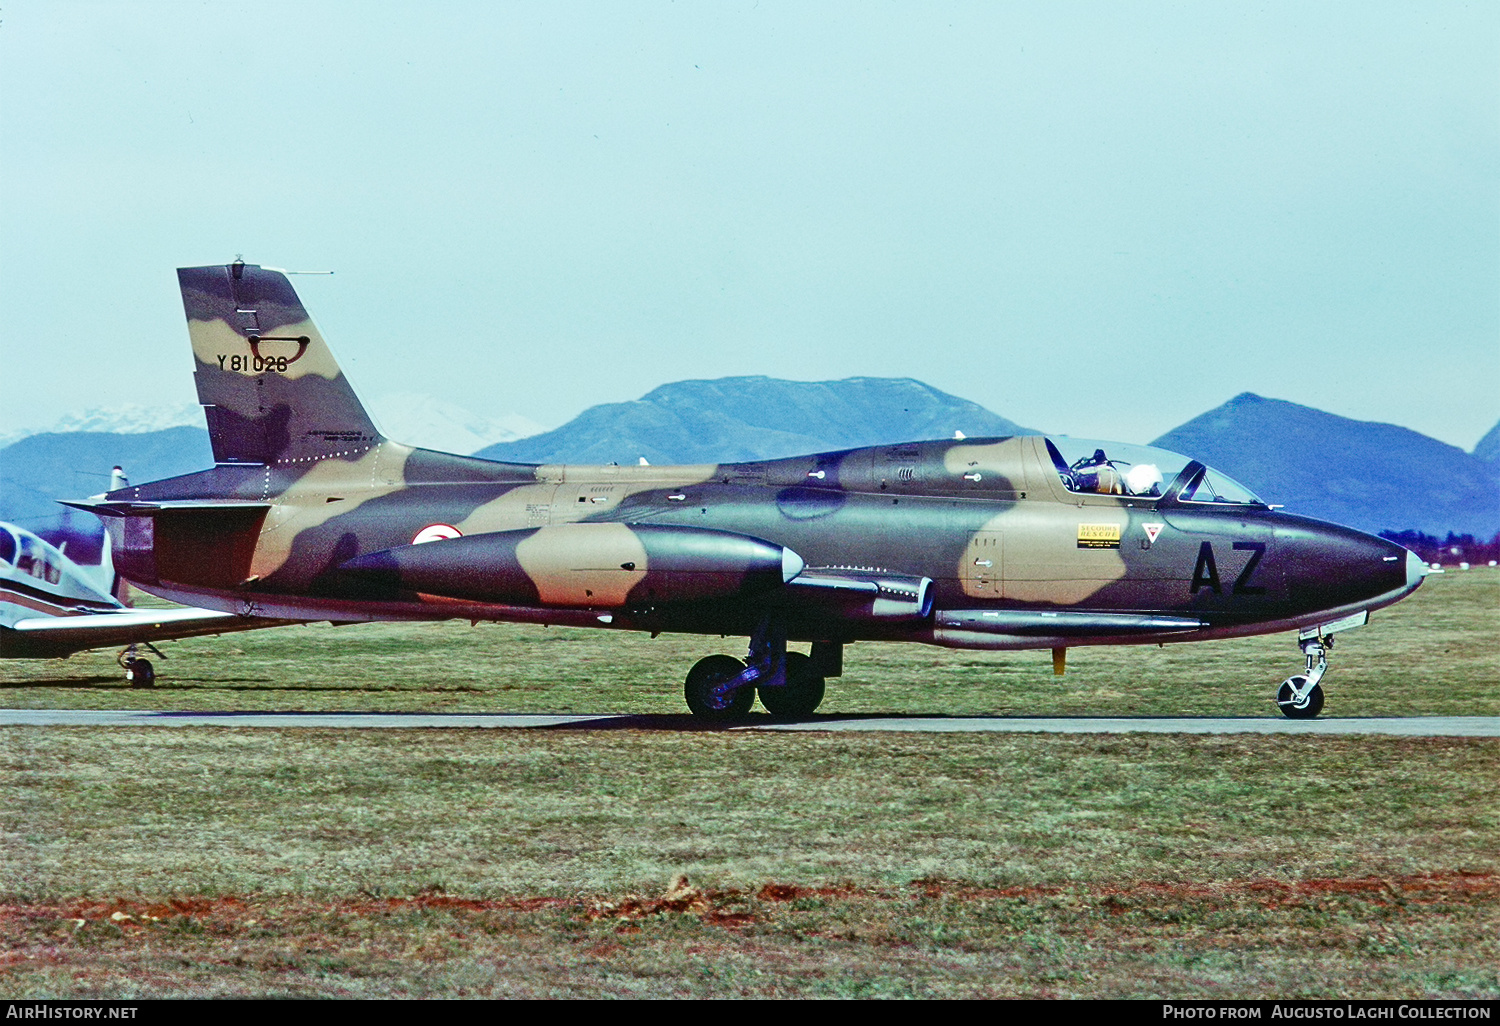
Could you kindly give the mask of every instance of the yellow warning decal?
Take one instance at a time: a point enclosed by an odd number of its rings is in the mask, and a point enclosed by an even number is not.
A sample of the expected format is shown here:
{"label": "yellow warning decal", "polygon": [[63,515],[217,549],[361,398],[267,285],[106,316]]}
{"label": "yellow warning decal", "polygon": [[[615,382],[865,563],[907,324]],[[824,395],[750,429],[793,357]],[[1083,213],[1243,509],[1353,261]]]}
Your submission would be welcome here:
{"label": "yellow warning decal", "polygon": [[1077,548],[1120,548],[1121,527],[1116,524],[1078,524]]}

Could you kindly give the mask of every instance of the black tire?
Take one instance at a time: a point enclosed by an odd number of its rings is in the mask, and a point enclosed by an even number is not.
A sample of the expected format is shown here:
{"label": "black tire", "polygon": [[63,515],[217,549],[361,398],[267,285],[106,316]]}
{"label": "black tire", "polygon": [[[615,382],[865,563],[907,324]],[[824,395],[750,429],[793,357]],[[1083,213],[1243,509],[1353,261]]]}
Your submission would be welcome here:
{"label": "black tire", "polygon": [[126,664],[126,678],[132,688],[153,688],[155,676],[153,665],[149,660],[138,658]]}
{"label": "black tire", "polygon": [[1277,693],[1277,705],[1286,717],[1296,719],[1310,719],[1316,717],[1322,710],[1324,703],[1324,695],[1320,684],[1315,684],[1305,698],[1301,705],[1294,704],[1292,700],[1295,689],[1302,686],[1306,680],[1305,676],[1297,675],[1281,683]]}
{"label": "black tire", "polygon": [[825,679],[820,676],[814,676],[811,671],[811,659],[805,654],[790,652],[786,656],[786,685],[778,687],[764,687],[758,689],[760,700],[765,709],[774,717],[781,719],[800,719],[812,715],[817,709],[825,694]]}
{"label": "black tire", "polygon": [[710,722],[722,722],[743,718],[749,711],[755,699],[755,689],[751,686],[739,687],[725,695],[714,693],[717,686],[739,674],[746,667],[742,661],[726,655],[712,655],[698,661],[690,670],[685,681],[684,692],[687,704],[695,717]]}

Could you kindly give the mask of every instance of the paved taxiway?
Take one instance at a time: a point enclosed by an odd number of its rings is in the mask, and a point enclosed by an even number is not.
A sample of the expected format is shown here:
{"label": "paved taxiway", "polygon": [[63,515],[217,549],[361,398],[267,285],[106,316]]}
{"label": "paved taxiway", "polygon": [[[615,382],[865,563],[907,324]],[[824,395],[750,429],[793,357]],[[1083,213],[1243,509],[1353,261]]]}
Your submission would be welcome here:
{"label": "paved taxiway", "polygon": [[1500,717],[1355,717],[1300,720],[1266,717],[973,717],[887,716],[819,717],[788,723],[759,718],[730,726],[705,726],[684,715],[487,714],[399,713],[180,712],[127,710],[0,710],[0,726],[175,727],[415,729],[448,728],[526,729],[679,730],[721,729],[812,732],[855,731],[988,733],[993,732],[1100,733],[1282,734],[1500,737]]}

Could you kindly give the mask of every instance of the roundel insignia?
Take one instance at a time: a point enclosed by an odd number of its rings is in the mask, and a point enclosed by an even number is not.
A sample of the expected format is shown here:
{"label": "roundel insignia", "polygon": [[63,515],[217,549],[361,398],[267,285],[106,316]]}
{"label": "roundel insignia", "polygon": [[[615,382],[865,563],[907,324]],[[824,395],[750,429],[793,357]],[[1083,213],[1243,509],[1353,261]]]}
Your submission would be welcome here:
{"label": "roundel insignia", "polygon": [[412,544],[420,544],[440,540],[461,537],[462,533],[455,526],[439,523],[427,526],[420,530],[412,539]]}

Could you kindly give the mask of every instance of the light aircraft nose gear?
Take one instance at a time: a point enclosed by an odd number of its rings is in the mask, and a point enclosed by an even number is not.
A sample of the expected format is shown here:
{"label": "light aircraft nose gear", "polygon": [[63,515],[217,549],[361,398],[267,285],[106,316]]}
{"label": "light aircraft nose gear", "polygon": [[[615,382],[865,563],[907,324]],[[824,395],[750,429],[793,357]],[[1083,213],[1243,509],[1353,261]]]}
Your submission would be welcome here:
{"label": "light aircraft nose gear", "polygon": [[[150,661],[136,654],[139,646],[132,644],[117,654],[117,663],[125,670],[125,679],[132,688],[153,688],[155,679],[154,667]],[[165,655],[149,643],[145,643],[144,647],[164,659]]]}
{"label": "light aircraft nose gear", "polygon": [[1307,669],[1305,674],[1294,675],[1283,682],[1278,688],[1277,703],[1283,714],[1289,718],[1305,719],[1317,717],[1324,704],[1324,695],[1319,682],[1328,669],[1327,657],[1334,645],[1334,637],[1317,635],[1311,638],[1300,639],[1299,643],[1305,655]]}

